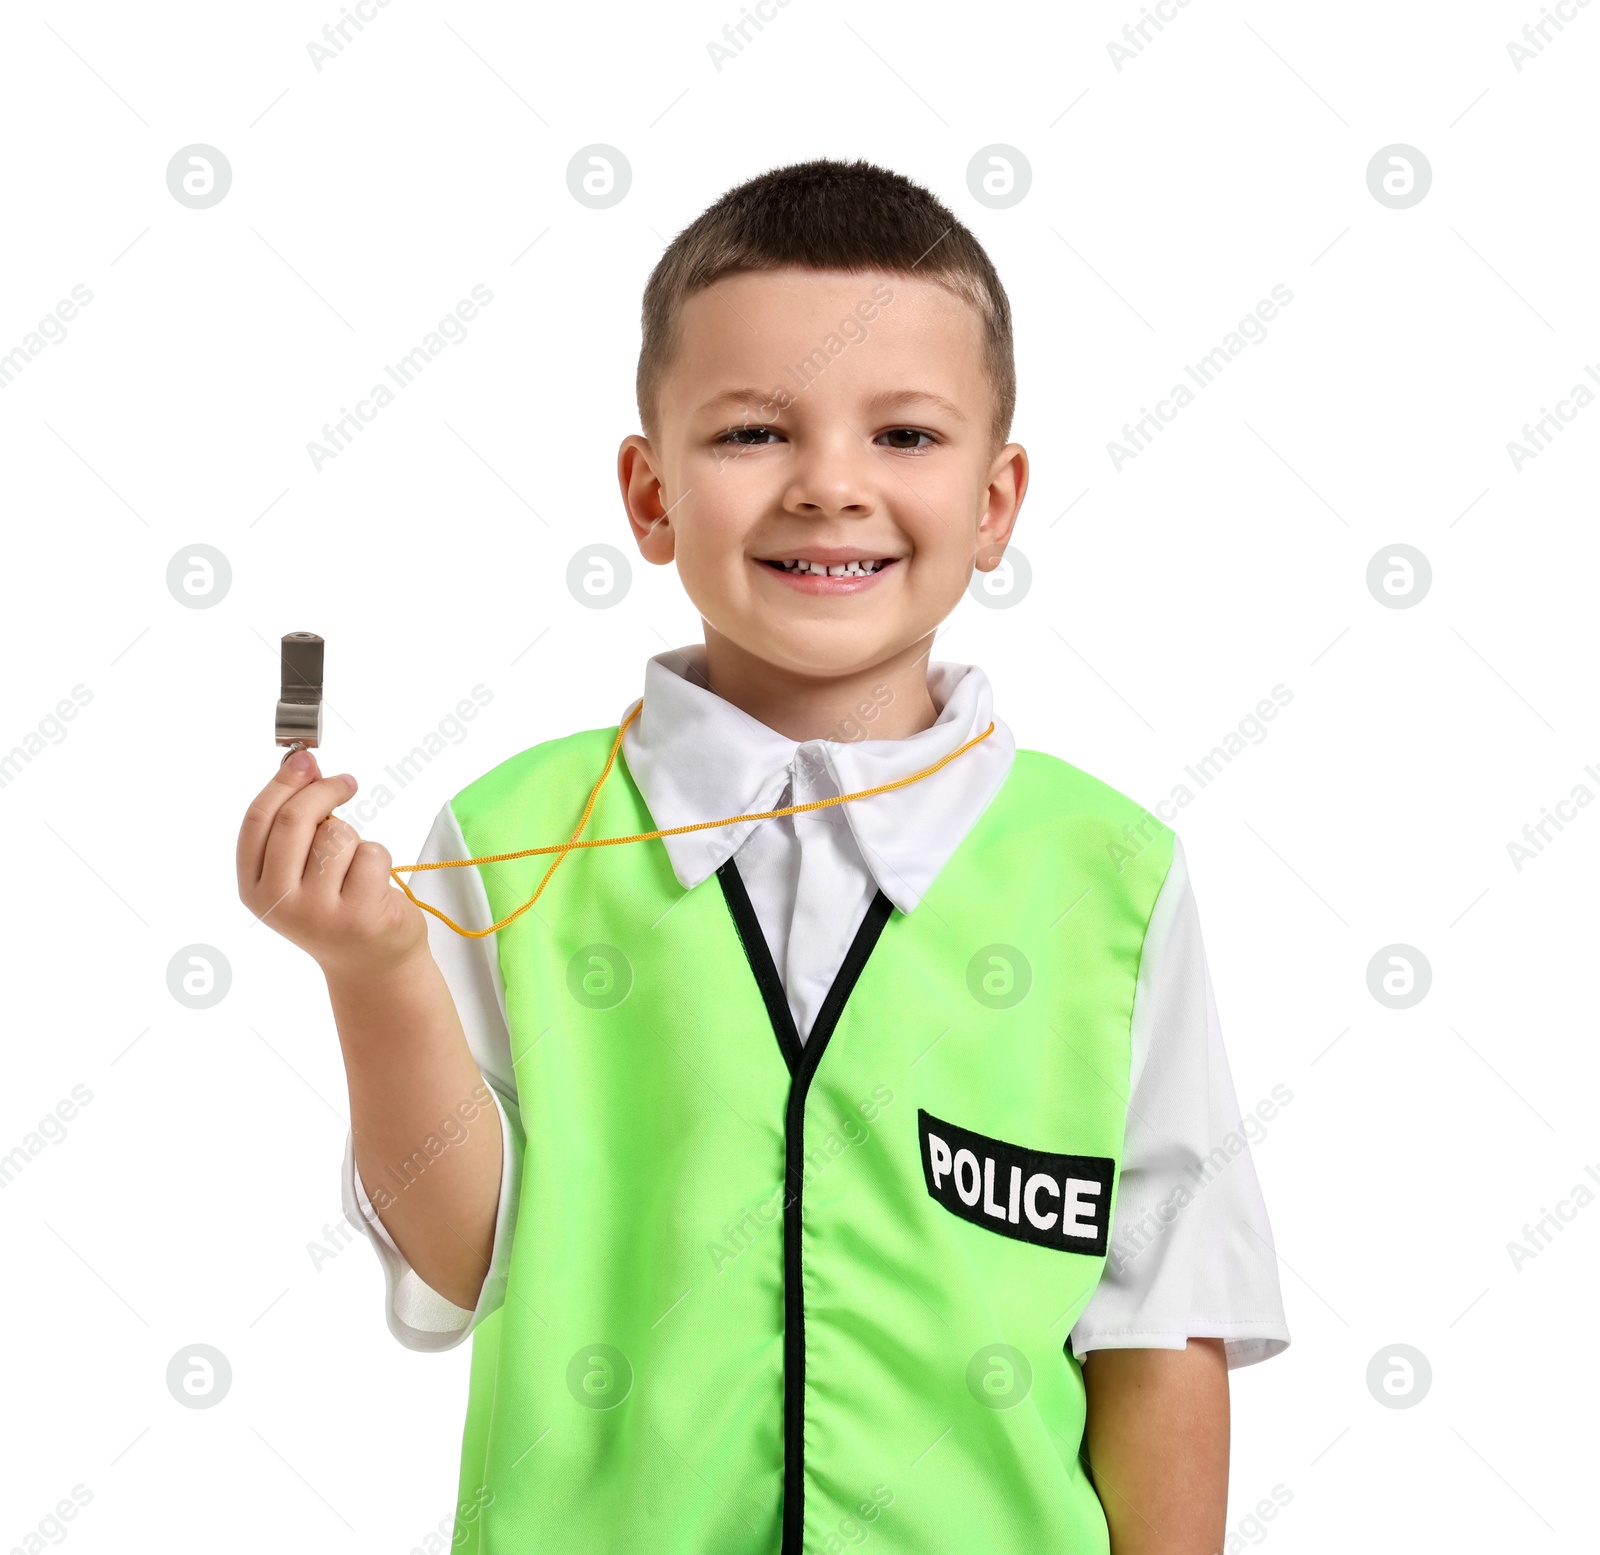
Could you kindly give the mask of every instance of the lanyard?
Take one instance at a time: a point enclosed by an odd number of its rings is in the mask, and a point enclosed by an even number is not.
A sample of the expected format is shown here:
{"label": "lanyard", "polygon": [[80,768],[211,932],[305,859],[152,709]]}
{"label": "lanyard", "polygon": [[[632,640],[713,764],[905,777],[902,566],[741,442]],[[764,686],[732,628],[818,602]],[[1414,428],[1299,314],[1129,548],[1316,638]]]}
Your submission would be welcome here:
{"label": "lanyard", "polygon": [[[556,869],[573,850],[648,840],[747,821],[774,818],[835,805],[902,787],[933,774],[993,732],[994,721],[983,731],[931,765],[904,778],[854,792],[772,810],[728,817],[721,820],[699,822],[622,837],[579,840],[621,746],[624,732],[642,710],[642,701],[620,726],[602,772],[593,787],[576,828],[568,842],[475,858],[395,866],[389,871],[396,884],[415,905],[436,917],[462,937],[479,938],[497,932],[534,905]],[[401,875],[419,871],[462,867],[471,864],[491,864],[547,853],[556,854],[534,894],[512,913],[483,931],[463,928],[439,910],[416,897]]]}

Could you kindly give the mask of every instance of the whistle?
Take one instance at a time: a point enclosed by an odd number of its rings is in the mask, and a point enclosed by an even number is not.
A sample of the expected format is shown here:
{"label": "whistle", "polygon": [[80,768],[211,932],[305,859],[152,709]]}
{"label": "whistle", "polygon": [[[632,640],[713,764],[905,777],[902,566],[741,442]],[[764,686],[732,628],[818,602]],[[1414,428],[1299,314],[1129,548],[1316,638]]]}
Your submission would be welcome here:
{"label": "whistle", "polygon": [[275,744],[287,748],[283,761],[299,749],[316,747],[320,744],[324,661],[324,639],[315,633],[300,631],[286,634],[281,638],[281,663],[280,696],[276,706]]}

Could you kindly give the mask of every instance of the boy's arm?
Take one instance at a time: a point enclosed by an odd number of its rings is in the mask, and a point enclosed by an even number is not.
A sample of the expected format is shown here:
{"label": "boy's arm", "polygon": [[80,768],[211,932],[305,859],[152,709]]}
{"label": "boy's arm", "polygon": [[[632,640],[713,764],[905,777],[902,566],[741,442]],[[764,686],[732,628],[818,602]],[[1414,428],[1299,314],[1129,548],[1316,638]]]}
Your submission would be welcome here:
{"label": "boy's arm", "polygon": [[420,1280],[450,1301],[469,1310],[476,1307],[492,1254],[502,1174],[502,1129],[494,1101],[473,1057],[443,976],[424,942],[419,953],[382,975],[324,969],[346,1069],[355,1160],[363,1185],[386,1229]]}
{"label": "boy's arm", "polygon": [[[428,1286],[411,1266],[372,1203],[354,1159],[353,1135],[348,1141],[340,1167],[341,1193],[346,1219],[369,1239],[384,1273],[384,1308],[389,1331],[408,1349],[435,1352],[457,1346],[470,1337],[478,1325],[503,1304],[517,1217],[523,1147],[520,1105],[505,1016],[496,934],[464,938],[431,915],[427,920],[428,941],[434,959],[447,984],[477,1068],[490,1089],[502,1122],[502,1167],[491,1263],[474,1309],[459,1308]],[[426,897],[456,923],[487,930],[495,919],[479,869],[447,869],[426,875]],[[456,860],[471,854],[450,801],[440,809],[419,849],[408,856],[424,862]]]}
{"label": "boy's arm", "polygon": [[1085,1450],[1111,1530],[1113,1555],[1220,1550],[1224,1534],[1228,1463],[1228,1369],[1279,1354],[1288,1342],[1268,1220],[1248,1147],[1293,1095],[1282,1086],[1242,1120],[1225,1052],[1183,846],[1175,837],[1171,865],[1148,924],[1132,1014],[1130,1086],[1124,1150],[1106,1264],[1093,1296],[1070,1335],[1088,1393]]}
{"label": "boy's arm", "polygon": [[1217,1555],[1225,1538],[1229,1455],[1229,1393],[1223,1340],[1191,1337],[1185,1350],[1111,1348],[1092,1350],[1081,1362],[1088,1403],[1084,1442],[1090,1470],[1109,1525],[1111,1555]]}
{"label": "boy's arm", "polygon": [[364,841],[331,810],[352,798],[357,784],[347,776],[322,779],[309,750],[288,761],[253,801],[241,826],[237,854],[240,898],[259,918],[312,955],[324,973],[344,1054],[356,1160],[382,1220],[421,1279],[452,1302],[473,1308],[490,1262],[501,1173],[501,1133],[497,1113],[473,1059],[447,986],[429,950],[424,914],[389,881],[390,855],[379,843]]}

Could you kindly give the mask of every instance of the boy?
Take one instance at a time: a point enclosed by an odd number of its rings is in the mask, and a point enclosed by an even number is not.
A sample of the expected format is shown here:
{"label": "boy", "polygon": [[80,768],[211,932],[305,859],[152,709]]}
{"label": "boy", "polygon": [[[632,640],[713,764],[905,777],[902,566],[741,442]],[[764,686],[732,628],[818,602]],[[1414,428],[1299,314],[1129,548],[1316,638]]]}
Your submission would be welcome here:
{"label": "boy", "polygon": [[[1288,1344],[1265,1213],[1249,1157],[1216,1148],[1239,1120],[1178,839],[1133,802],[1055,757],[1015,748],[978,667],[928,662],[934,634],[979,570],[998,566],[1027,488],[1027,454],[1007,440],[1015,395],[1009,304],[982,246],[936,199],[904,178],[868,165],[815,162],[777,170],[729,192],[672,242],[647,284],[637,390],[643,434],[624,439],[617,468],[630,526],[647,560],[673,563],[703,620],[704,643],[650,660],[643,693],[616,724],[535,745],[475,781],[443,807],[426,861],[486,859],[422,878],[431,917],[389,883],[390,854],[329,814],[356,789],[300,753],[257,796],[240,833],[241,898],[322,965],[347,1067],[353,1116],[345,1198],[385,1260],[393,1331],[418,1349],[474,1340],[456,1535],[459,1549],[816,1555],[868,1541],[887,1555],[957,1551],[1208,1555],[1221,1547],[1226,1506],[1227,1371]],[[540,846],[661,833],[613,845],[490,860]]]}

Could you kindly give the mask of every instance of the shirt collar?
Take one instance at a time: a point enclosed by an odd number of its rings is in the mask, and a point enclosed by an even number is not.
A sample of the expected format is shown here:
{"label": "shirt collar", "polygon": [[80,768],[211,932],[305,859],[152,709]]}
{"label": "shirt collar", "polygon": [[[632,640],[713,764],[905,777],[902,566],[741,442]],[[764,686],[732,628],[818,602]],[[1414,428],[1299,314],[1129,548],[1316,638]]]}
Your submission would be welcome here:
{"label": "shirt collar", "polygon": [[[704,644],[692,644],[654,656],[646,664],[644,696],[627,705],[622,718],[643,702],[639,716],[623,735],[622,754],[658,829],[778,807],[797,800],[781,797],[798,772],[803,799],[817,796],[816,763],[826,770],[823,792],[844,793],[904,778],[949,754],[994,722],[993,732],[940,771],[902,788],[839,806],[877,887],[905,914],[913,910],[1009,775],[1016,748],[1010,728],[993,716],[991,683],[977,665],[930,661],[927,684],[939,715],[932,726],[904,738],[793,741],[715,694],[706,687]],[[686,890],[697,885],[733,855],[756,827],[771,822],[753,821],[662,838],[675,874]]]}

